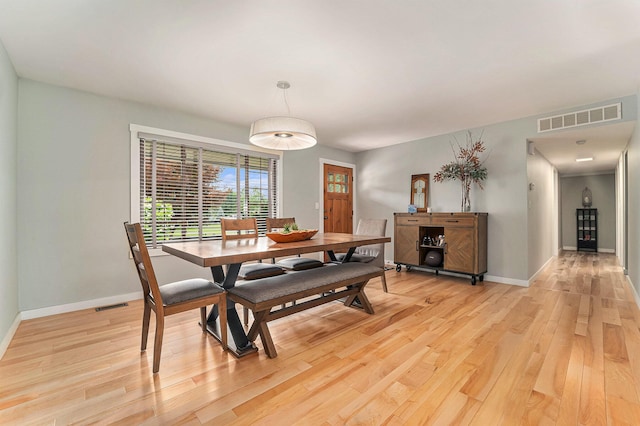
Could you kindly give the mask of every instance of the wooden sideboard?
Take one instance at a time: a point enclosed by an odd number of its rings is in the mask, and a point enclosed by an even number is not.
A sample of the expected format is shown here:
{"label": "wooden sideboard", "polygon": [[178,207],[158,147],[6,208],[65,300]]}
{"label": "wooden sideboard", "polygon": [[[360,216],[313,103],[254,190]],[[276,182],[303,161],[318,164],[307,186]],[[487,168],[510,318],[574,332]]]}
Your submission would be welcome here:
{"label": "wooden sideboard", "polygon": [[[471,275],[471,284],[475,285],[478,279],[482,282],[487,271],[487,213],[394,213],[394,260],[397,272],[401,270],[401,266],[405,265],[408,271],[413,267],[435,271],[437,275],[440,271]],[[433,264],[433,260],[441,259],[440,264]]]}

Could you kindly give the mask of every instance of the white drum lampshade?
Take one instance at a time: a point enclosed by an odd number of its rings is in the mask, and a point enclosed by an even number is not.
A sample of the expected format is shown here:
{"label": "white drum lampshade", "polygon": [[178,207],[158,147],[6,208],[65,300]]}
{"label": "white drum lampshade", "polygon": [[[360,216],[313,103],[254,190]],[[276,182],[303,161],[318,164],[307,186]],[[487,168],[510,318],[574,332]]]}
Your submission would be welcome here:
{"label": "white drum lampshade", "polygon": [[250,142],[255,145],[265,148],[280,150],[296,150],[309,148],[317,144],[317,139],[314,126],[310,122],[297,118],[291,117],[286,95],[286,90],[290,88],[290,83],[286,81],[278,81],[276,86],[282,90],[283,98],[284,103],[287,109],[287,116],[276,116],[259,119],[252,123],[250,131]]}
{"label": "white drum lampshade", "polygon": [[314,146],[317,142],[315,130],[314,126],[307,121],[301,119],[290,117],[267,117],[256,121],[252,124],[250,132],[250,142],[255,145],[267,148],[279,150],[295,150],[308,148]]}

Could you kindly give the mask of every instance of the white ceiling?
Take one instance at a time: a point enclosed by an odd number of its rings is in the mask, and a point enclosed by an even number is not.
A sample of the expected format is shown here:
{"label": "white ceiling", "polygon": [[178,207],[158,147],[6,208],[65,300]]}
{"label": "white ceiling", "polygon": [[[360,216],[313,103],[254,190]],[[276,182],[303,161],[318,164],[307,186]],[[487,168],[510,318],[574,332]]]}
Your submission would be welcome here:
{"label": "white ceiling", "polygon": [[316,127],[320,144],[354,152],[570,108],[637,93],[640,74],[640,0],[491,0],[474,2],[466,0],[351,0],[254,0],[250,1],[206,0],[0,0],[0,38],[21,77],[125,99],[167,107],[243,126],[265,116],[287,113],[275,82],[286,79],[293,84],[287,95],[292,115],[311,121]]}

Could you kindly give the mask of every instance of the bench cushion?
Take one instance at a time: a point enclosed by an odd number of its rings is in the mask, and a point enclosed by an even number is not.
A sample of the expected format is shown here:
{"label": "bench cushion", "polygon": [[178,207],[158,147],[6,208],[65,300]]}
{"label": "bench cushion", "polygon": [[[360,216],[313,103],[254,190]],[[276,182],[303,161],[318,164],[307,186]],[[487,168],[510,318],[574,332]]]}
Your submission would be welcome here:
{"label": "bench cushion", "polygon": [[359,277],[364,275],[380,273],[381,268],[368,264],[355,262],[336,265],[331,265],[298,272],[293,272],[278,276],[265,278],[259,280],[242,283],[237,283],[235,287],[226,290],[230,293],[255,304],[295,294],[325,285]]}
{"label": "bench cushion", "polygon": [[260,263],[254,263],[241,266],[238,276],[242,279],[247,280],[253,280],[268,277],[280,275],[284,273],[284,270],[280,267],[272,264]]}
{"label": "bench cushion", "polygon": [[279,261],[275,264],[289,270],[298,271],[303,270],[310,269],[323,266],[323,262],[316,259],[313,259],[301,257],[296,257],[292,258],[288,258]]}

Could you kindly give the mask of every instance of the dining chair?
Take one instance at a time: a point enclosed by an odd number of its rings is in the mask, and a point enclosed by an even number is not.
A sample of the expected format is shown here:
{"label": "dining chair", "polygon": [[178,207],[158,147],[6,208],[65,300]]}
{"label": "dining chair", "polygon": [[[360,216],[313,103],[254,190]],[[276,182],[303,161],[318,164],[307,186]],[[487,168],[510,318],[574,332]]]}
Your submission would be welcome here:
{"label": "dining chair", "polygon": [[254,238],[258,238],[259,235],[256,218],[245,218],[241,219],[231,218],[220,218],[222,241],[232,240]]}
{"label": "dining chair", "polygon": [[279,218],[266,218],[266,226],[268,232],[272,232],[279,229],[283,229],[287,224],[291,224],[296,223],[295,217],[281,217]]}
{"label": "dining chair", "polygon": [[[238,219],[232,218],[220,218],[222,239],[224,243],[229,240],[256,239],[259,237],[259,233],[256,218],[250,218]],[[263,263],[261,260],[257,263],[253,263],[241,266],[238,277],[242,279],[249,280],[263,278],[282,274],[284,271],[281,267],[271,264]]]}
{"label": "dining chair", "polygon": [[[378,266],[384,269],[384,243],[376,244],[357,247],[350,259],[351,262],[371,263],[373,265]],[[387,219],[360,219],[357,226],[355,234],[358,235],[385,236]],[[382,286],[384,292],[388,292],[385,273],[381,274]],[[336,257],[340,261],[344,259],[345,253],[337,254]]]}
{"label": "dining chair", "polygon": [[146,350],[151,310],[155,312],[156,318],[156,327],[154,343],[153,364],[153,373],[157,373],[159,369],[164,329],[164,320],[166,316],[194,309],[200,308],[201,324],[203,333],[207,331],[206,307],[214,304],[218,306],[220,325],[221,344],[223,349],[227,350],[227,322],[226,293],[223,288],[212,282],[201,278],[188,279],[159,286],[154,271],[140,223],[131,223],[125,222],[124,224],[132,257],[143,289],[144,310],[143,315],[141,352]]}

